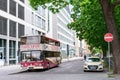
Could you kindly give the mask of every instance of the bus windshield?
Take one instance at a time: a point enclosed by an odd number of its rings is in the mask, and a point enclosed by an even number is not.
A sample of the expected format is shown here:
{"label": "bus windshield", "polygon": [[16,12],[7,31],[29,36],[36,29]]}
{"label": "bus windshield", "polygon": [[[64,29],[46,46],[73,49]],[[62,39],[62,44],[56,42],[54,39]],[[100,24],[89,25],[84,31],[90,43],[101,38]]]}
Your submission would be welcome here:
{"label": "bus windshield", "polygon": [[43,57],[41,51],[24,51],[26,52],[22,52],[22,61],[28,62],[31,61],[39,61],[43,59]]}

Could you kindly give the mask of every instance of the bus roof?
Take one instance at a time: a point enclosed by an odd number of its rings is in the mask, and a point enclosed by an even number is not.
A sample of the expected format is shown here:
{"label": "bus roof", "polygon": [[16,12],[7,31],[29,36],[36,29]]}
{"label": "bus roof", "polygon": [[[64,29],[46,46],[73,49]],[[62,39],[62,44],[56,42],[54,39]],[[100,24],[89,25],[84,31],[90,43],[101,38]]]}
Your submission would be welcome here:
{"label": "bus roof", "polygon": [[51,41],[59,42],[61,42],[57,40],[43,35],[42,36]]}

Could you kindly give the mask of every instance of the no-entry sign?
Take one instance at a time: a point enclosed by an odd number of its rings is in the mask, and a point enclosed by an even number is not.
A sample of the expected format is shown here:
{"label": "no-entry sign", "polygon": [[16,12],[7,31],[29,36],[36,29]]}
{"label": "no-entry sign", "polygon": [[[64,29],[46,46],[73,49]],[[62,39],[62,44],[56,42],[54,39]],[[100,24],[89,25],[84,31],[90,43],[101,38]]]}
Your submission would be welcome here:
{"label": "no-entry sign", "polygon": [[104,40],[107,42],[111,42],[113,39],[113,35],[110,33],[106,33],[104,37]]}

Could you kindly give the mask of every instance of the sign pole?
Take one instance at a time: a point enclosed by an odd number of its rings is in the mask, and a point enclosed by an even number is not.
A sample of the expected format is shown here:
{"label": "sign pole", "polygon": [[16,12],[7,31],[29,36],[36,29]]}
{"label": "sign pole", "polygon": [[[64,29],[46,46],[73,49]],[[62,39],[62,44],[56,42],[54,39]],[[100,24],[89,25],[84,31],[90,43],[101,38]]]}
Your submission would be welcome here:
{"label": "sign pole", "polygon": [[108,42],[108,58],[109,62],[108,60],[109,68],[109,73],[110,71],[110,42]]}
{"label": "sign pole", "polygon": [[110,74],[110,41],[111,43],[113,39],[113,35],[110,33],[108,33],[104,35],[104,39],[107,43],[108,41],[108,59],[109,71],[108,71]]}

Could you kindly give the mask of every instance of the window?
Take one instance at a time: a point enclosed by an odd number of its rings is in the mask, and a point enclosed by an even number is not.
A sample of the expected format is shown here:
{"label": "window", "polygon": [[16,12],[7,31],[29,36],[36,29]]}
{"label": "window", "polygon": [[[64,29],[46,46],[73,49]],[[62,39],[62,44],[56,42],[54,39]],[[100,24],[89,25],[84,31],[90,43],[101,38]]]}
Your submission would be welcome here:
{"label": "window", "polygon": [[40,17],[36,15],[35,23],[37,27],[41,28],[41,29],[45,30],[45,20]]}
{"label": "window", "polygon": [[53,57],[54,56],[52,52],[50,52],[46,51],[45,53],[44,51],[45,57]]}
{"label": "window", "polygon": [[27,61],[25,62],[33,61],[37,61],[45,59],[44,58],[44,57],[41,53],[40,51],[24,51],[26,52],[22,52],[22,61]]}
{"label": "window", "polygon": [[38,30],[38,34],[41,34],[40,30],[39,32]]}
{"label": "window", "polygon": [[7,35],[7,19],[0,16],[0,34],[5,35]]}
{"label": "window", "polygon": [[9,58],[15,58],[16,49],[16,45],[15,41],[11,41],[10,39],[9,44]]}
{"label": "window", "polygon": [[27,37],[21,37],[21,44],[26,44],[27,40]]}
{"label": "window", "polygon": [[32,11],[32,17],[31,21],[34,26],[34,13]]}
{"label": "window", "polygon": [[24,3],[24,0],[20,0],[20,1]]}
{"label": "window", "polygon": [[10,59],[9,64],[15,64],[16,62],[16,60],[11,60]]}
{"label": "window", "polygon": [[100,58],[88,58],[87,61],[90,62],[100,62]]}
{"label": "window", "polygon": [[6,55],[6,40],[4,39],[0,39],[0,51],[2,59],[5,59]]}
{"label": "window", "polygon": [[44,8],[40,6],[39,6],[37,10],[37,13],[44,17],[45,17],[45,8]]}
{"label": "window", "polygon": [[22,6],[18,4],[18,17],[24,20],[24,7],[22,7]]}
{"label": "window", "polygon": [[19,41],[18,44],[18,49],[17,53],[18,57],[18,63],[20,63],[21,59],[21,57],[20,46],[21,45]]}
{"label": "window", "polygon": [[0,9],[7,12],[7,0],[0,0]]}
{"label": "window", "polygon": [[42,19],[42,29],[46,30],[45,29],[45,20]]}
{"label": "window", "polygon": [[34,29],[32,29],[32,34],[34,34]]}
{"label": "window", "polygon": [[10,32],[9,33],[11,37],[16,37],[16,22],[10,20],[10,29],[9,27],[10,31],[9,29]]}
{"label": "window", "polygon": [[[31,59],[32,57],[32,61],[36,61],[40,60],[40,51],[32,51],[31,54],[32,54]],[[41,56],[41,58],[42,58],[42,57]]]}
{"label": "window", "polygon": [[36,25],[37,27],[41,27],[42,19],[38,16],[36,16]]}
{"label": "window", "polygon": [[19,38],[24,35],[24,25],[20,24],[18,24],[18,36]]}
{"label": "window", "polygon": [[42,16],[45,17],[45,8],[42,7]]}
{"label": "window", "polygon": [[16,2],[12,0],[10,0],[10,14],[14,14],[12,15],[16,16]]}

